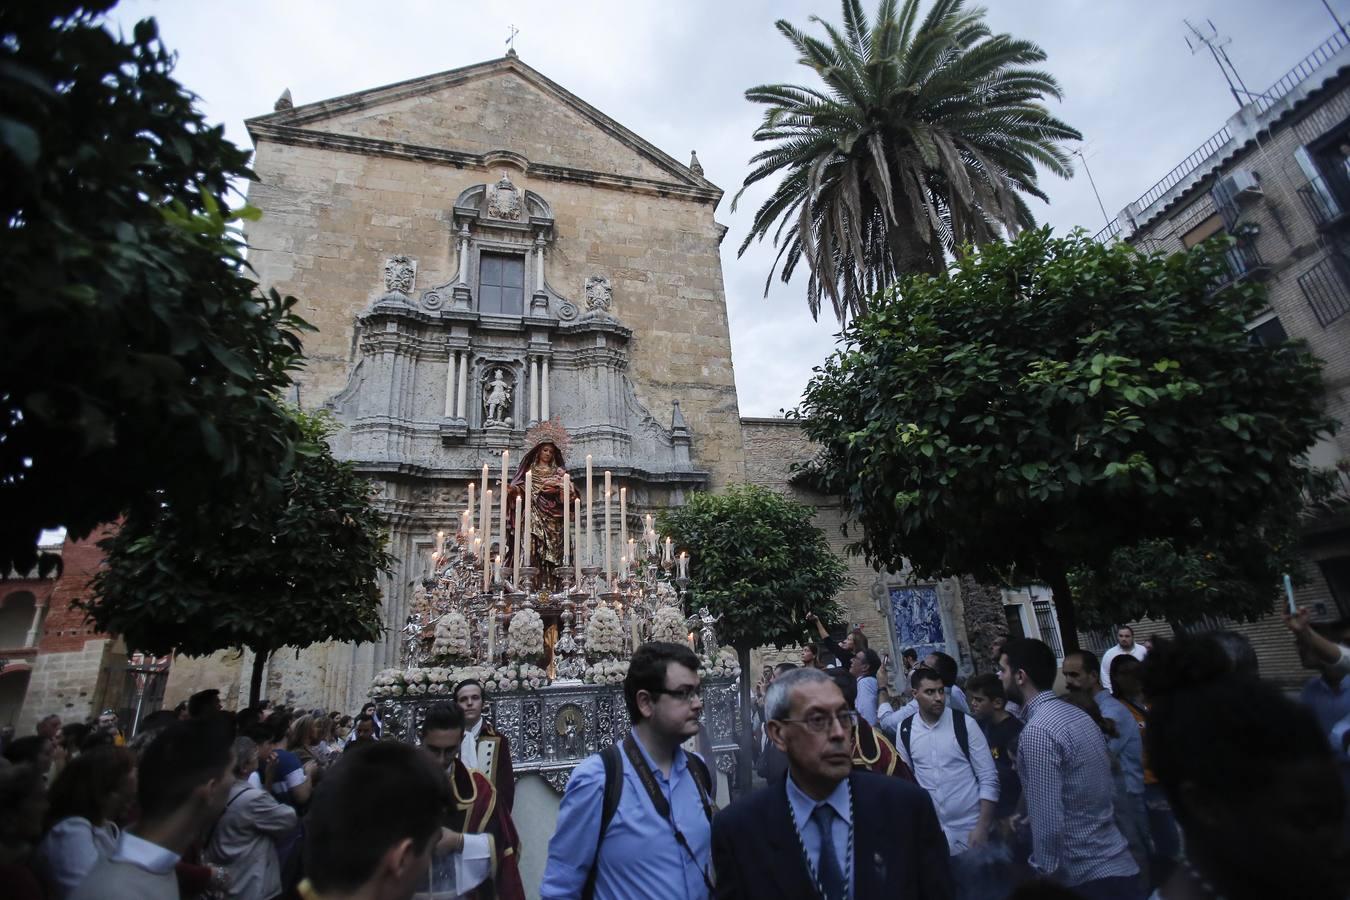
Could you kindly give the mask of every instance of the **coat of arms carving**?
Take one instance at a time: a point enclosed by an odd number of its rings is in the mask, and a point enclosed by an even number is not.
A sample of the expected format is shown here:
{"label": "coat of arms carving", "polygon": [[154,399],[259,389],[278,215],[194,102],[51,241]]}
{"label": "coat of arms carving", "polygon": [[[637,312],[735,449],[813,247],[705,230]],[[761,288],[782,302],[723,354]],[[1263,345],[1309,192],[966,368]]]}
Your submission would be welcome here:
{"label": "coat of arms carving", "polygon": [[416,261],[405,255],[396,255],[387,260],[384,267],[384,278],[387,292],[411,295],[414,286],[417,266]]}
{"label": "coat of arms carving", "polygon": [[522,210],[522,203],[519,189],[512,183],[507,172],[503,172],[501,178],[489,192],[488,214],[495,218],[513,221],[517,221],[521,218]]}
{"label": "coat of arms carving", "polygon": [[587,278],[584,287],[588,312],[603,313],[607,314],[612,304],[612,288],[609,280],[603,275],[592,275]]}

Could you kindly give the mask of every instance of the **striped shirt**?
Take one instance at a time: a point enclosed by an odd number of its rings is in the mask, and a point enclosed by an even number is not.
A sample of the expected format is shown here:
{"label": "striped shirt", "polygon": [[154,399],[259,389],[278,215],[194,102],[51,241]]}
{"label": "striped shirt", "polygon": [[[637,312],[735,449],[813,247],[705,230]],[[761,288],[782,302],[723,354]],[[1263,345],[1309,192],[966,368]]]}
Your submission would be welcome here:
{"label": "striped shirt", "polygon": [[1070,887],[1105,878],[1135,875],[1139,871],[1113,818],[1113,779],[1105,736],[1088,714],[1047,691],[1037,695],[1024,708],[1025,726],[1019,738],[1017,757],[1033,839],[1032,867]]}

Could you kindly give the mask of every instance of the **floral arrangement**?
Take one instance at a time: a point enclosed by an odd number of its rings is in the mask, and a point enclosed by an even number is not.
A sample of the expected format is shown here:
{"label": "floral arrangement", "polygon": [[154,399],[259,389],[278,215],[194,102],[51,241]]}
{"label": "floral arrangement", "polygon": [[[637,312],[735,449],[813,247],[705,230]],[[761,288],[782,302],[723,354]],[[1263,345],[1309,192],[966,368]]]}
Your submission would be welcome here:
{"label": "floral arrangement", "polygon": [[459,611],[452,611],[440,619],[436,626],[432,652],[433,656],[454,660],[467,659],[471,656],[470,629],[468,620]]}
{"label": "floral arrangement", "polygon": [[550,682],[544,669],[530,663],[513,663],[502,667],[480,666],[415,668],[408,670],[387,669],[380,673],[372,683],[372,695],[380,697],[391,696],[448,696],[457,684],[468,679],[477,680],[487,692],[542,688]]}
{"label": "floral arrangement", "polygon": [[489,671],[488,675],[481,679],[485,691],[510,691],[522,689],[539,689],[548,683],[548,675],[541,667],[528,663],[513,663]]}
{"label": "floral arrangement", "polygon": [[623,648],[623,635],[621,622],[616,612],[608,606],[601,606],[593,613],[587,626],[586,639],[586,651],[588,656],[595,657],[619,655]]}
{"label": "floral arrangement", "polygon": [[583,682],[591,684],[621,684],[627,673],[628,666],[627,662],[609,661],[593,663],[586,667],[583,677]]}
{"label": "floral arrangement", "polygon": [[734,652],[731,648],[725,648],[715,657],[708,657],[701,660],[701,675],[705,678],[726,678],[735,679],[739,677],[741,670]]}
{"label": "floral arrangement", "polygon": [[376,696],[402,696],[405,692],[405,684],[404,673],[400,670],[391,668],[381,671],[372,682],[371,695]]}
{"label": "floral arrangement", "polygon": [[688,629],[685,618],[679,608],[666,606],[657,610],[653,619],[652,633],[651,640],[684,644],[688,642]]}
{"label": "floral arrangement", "polygon": [[508,632],[508,655],[518,660],[536,660],[544,653],[544,626],[540,615],[534,609],[521,609],[512,614]]}

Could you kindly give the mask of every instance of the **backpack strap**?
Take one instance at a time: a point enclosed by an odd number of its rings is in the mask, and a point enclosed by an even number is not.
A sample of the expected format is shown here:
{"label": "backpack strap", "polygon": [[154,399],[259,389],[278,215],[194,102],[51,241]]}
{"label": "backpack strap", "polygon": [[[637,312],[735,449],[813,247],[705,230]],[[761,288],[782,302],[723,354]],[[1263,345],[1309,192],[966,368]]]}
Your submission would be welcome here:
{"label": "backpack strap", "polygon": [[713,799],[715,795],[712,785],[711,773],[705,761],[698,754],[686,752],[688,770],[698,789],[706,817],[711,822],[716,809]]}
{"label": "backpack strap", "polygon": [[913,756],[910,746],[913,716],[912,715],[902,720],[899,729],[899,737],[903,745],[906,755],[912,760]]}
{"label": "backpack strap", "polygon": [[958,710],[953,709],[953,726],[957,743],[968,763],[973,767],[969,746],[969,737],[966,718],[966,714]]}
{"label": "backpack strap", "polygon": [[582,900],[589,900],[593,897],[598,870],[598,857],[609,825],[617,811],[621,797],[623,786],[623,771],[620,746],[617,742],[604,748],[600,754],[604,768],[604,787],[601,818],[595,851],[581,895]]}

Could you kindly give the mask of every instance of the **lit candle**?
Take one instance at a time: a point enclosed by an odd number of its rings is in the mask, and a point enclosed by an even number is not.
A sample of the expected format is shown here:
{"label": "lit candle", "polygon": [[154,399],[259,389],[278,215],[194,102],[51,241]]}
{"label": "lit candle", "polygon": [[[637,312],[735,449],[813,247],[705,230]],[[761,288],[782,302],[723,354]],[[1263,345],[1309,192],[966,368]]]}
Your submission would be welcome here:
{"label": "lit candle", "polygon": [[563,535],[562,558],[561,563],[564,568],[570,563],[569,547],[571,542],[569,529],[571,508],[570,493],[570,476],[564,472],[562,484],[563,508]]}
{"label": "lit candle", "polygon": [[521,563],[521,541],[522,499],[520,495],[516,496],[514,512],[515,516],[515,521],[512,561],[513,586],[519,584],[519,571]]}
{"label": "lit candle", "polygon": [[620,582],[627,580],[628,570],[628,559],[625,555],[620,557],[619,578]]}
{"label": "lit candle", "polygon": [[586,563],[590,564],[594,558],[593,551],[593,482],[592,457],[589,453],[586,457]]}
{"label": "lit candle", "polygon": [[[509,490],[509,481],[504,478],[500,485],[500,514],[501,518],[499,544],[499,552],[504,555],[508,553],[509,547],[507,540],[507,532],[509,516],[508,512]],[[506,452],[502,455],[505,459]],[[505,472],[505,462],[503,468]]]}
{"label": "lit candle", "polygon": [[632,563],[635,571],[637,567],[635,539],[628,539],[627,544],[627,558]]}
{"label": "lit candle", "polygon": [[576,584],[580,587],[582,576],[582,556],[581,552],[582,536],[582,502],[579,496],[574,500],[575,508],[575,522],[576,534],[574,560],[574,573]]}
{"label": "lit candle", "polygon": [[678,577],[683,578],[687,578],[688,566],[688,557],[687,553],[681,552],[678,563]]}
{"label": "lit candle", "polygon": [[604,526],[605,530],[604,539],[604,570],[607,583],[612,577],[611,534],[612,525],[611,520],[612,497],[611,490],[611,472],[605,471],[605,487]]}
{"label": "lit candle", "polygon": [[442,530],[438,530],[436,540],[436,554],[438,557],[442,554],[444,546],[444,536],[445,532]]}
{"label": "lit candle", "polygon": [[523,559],[523,565],[530,566],[532,557],[532,499],[533,495],[532,488],[532,471],[527,470],[525,480],[524,503],[524,530],[521,540]]}
{"label": "lit candle", "polygon": [[468,499],[466,511],[463,518],[466,520],[464,530],[470,526],[472,517],[475,510],[475,490],[476,486],[474,482],[470,481],[467,486],[468,494]]}
{"label": "lit candle", "polygon": [[671,538],[667,537],[665,541],[664,552],[664,562],[673,562],[673,547]]}
{"label": "lit candle", "polygon": [[656,552],[656,534],[654,529],[653,516],[649,513],[646,517],[646,527],[644,535],[644,540],[647,545],[647,553],[654,555]]}
{"label": "lit candle", "polygon": [[621,488],[619,493],[620,501],[620,547],[627,547],[628,543],[628,537],[626,511],[626,486]]}
{"label": "lit candle", "polygon": [[481,505],[479,530],[485,541],[489,539],[491,533],[490,522],[491,509],[489,497],[488,481],[489,475],[489,466],[485,463],[482,468],[481,477],[480,503]]}

